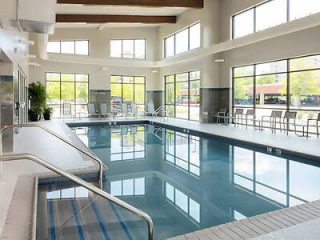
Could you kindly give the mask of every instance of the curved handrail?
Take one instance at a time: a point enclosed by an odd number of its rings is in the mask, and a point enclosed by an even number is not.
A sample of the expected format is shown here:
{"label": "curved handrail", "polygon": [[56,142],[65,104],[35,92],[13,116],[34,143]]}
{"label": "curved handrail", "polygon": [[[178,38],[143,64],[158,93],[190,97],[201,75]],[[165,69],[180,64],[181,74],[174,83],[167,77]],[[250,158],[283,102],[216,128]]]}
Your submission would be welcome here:
{"label": "curved handrail", "polygon": [[98,162],[100,168],[99,173],[99,182],[101,190],[103,187],[103,169],[108,169],[104,163],[98,158],[89,152],[84,150],[72,143],[68,140],[57,134],[48,128],[37,124],[16,124],[12,125],[5,126],[0,130],[0,134],[2,137],[3,132],[8,129],[17,127],[18,128],[33,128],[31,127],[39,128],[50,134],[72,147],[76,149],[82,153]]}
{"label": "curved handrail", "polygon": [[145,220],[147,224],[148,228],[148,240],[153,240],[153,222],[150,216],[146,213],[134,207],[115,197],[98,188],[93,185],[88,183],[80,178],[72,174],[68,173],[57,167],[33,155],[29,154],[18,154],[10,153],[8,154],[0,155],[0,161],[7,162],[12,161],[25,160],[29,160],[34,162],[60,175],[67,178],[72,181],[78,184],[96,194],[114,203],[131,212]]}

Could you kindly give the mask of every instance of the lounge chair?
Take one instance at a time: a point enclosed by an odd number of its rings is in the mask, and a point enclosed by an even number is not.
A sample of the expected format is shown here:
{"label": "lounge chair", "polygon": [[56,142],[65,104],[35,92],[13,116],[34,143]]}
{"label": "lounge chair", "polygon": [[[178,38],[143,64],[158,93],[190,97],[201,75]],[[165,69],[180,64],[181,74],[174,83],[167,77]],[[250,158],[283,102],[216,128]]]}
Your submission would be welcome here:
{"label": "lounge chair", "polygon": [[166,111],[164,106],[160,106],[159,108],[155,109],[153,102],[149,102],[148,104],[147,102],[147,111],[145,113],[146,116],[158,117],[161,113],[165,116],[166,115]]}
{"label": "lounge chair", "polygon": [[258,128],[261,129],[261,123],[260,121],[256,119],[255,110],[253,109],[248,109],[244,115],[245,119],[245,124],[246,128],[248,127],[250,120],[255,128],[258,122]]}
{"label": "lounge chair", "polygon": [[[317,135],[317,137],[319,137],[319,133],[320,121],[320,113],[318,113],[318,115],[316,119],[308,119],[307,124],[307,137],[309,137],[309,128],[312,127],[316,127]],[[310,123],[314,122],[315,124],[313,125]]]}
{"label": "lounge chair", "polygon": [[107,103],[100,103],[100,116],[103,117],[108,118],[106,117],[110,116],[110,113],[108,111],[108,107]]}
{"label": "lounge chair", "polygon": [[235,110],[234,114],[230,114],[230,113],[226,116],[230,119],[228,120],[231,121],[229,120],[234,121],[235,126],[240,123],[240,119],[242,124],[243,123],[244,117],[244,109],[235,109]]}
{"label": "lounge chair", "polygon": [[[284,117],[282,119],[280,126],[281,128],[279,129],[286,131],[287,135],[288,135],[290,129],[290,125],[293,125],[295,129],[295,134],[297,131],[297,126],[296,122],[297,112],[294,112],[286,111]],[[281,126],[282,124],[282,128]]]}
{"label": "lounge chair", "polygon": [[220,120],[223,119],[224,119],[224,124],[225,122],[225,118],[227,115],[227,108],[223,108],[221,109],[217,112],[216,113],[213,117],[216,118],[216,123],[220,123]]}
{"label": "lounge chair", "polygon": [[127,118],[129,114],[128,103],[122,103],[121,106],[121,110],[122,116],[125,116]]}
{"label": "lounge chair", "polygon": [[138,114],[138,108],[136,103],[131,103],[131,113],[134,118],[137,118]]}
{"label": "lounge chair", "polygon": [[71,103],[64,103],[63,106],[63,118],[68,117],[66,116],[72,117],[72,108]]}
{"label": "lounge chair", "polygon": [[[269,122],[272,132],[276,132],[277,124],[278,122],[281,126],[282,112],[283,111],[276,110],[272,110],[271,115],[269,116],[266,115],[262,116],[261,123],[262,128],[264,122]],[[269,120],[264,120],[267,119]]]}
{"label": "lounge chair", "polygon": [[156,116],[156,113],[153,102],[149,102],[148,104],[147,102],[147,111],[145,113],[146,116]]}
{"label": "lounge chair", "polygon": [[96,116],[95,117],[99,116],[99,115],[96,110],[95,104],[93,103],[88,103],[87,107],[88,109],[88,116],[89,118],[92,117]]}

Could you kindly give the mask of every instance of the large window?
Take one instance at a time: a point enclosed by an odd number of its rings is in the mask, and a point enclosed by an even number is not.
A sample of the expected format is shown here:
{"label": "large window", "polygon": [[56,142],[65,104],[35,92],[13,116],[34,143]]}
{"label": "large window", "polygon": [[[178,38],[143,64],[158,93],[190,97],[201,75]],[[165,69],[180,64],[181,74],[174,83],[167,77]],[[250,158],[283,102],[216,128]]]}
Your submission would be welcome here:
{"label": "large window", "polygon": [[133,40],[127,39],[129,40],[111,40],[110,43],[110,56],[116,58],[141,59],[146,59],[146,40],[144,39],[139,39]]}
{"label": "large window", "polygon": [[77,115],[82,113],[86,114],[87,112],[88,95],[89,81],[89,75],[85,74],[76,74],[54,73],[46,73],[46,82],[47,100],[47,104],[53,108],[53,117],[62,117],[64,113],[63,107],[70,106],[71,104],[71,112],[67,113],[68,117],[73,117]]}
{"label": "large window", "polygon": [[238,67],[233,69],[233,104],[235,108],[255,108],[257,116],[270,115],[271,111],[276,109],[283,110],[290,110],[298,112],[298,119],[304,121],[309,118],[316,118],[317,113],[320,112],[320,55],[315,55],[265,63],[250,65],[251,66]]}
{"label": "large window", "polygon": [[320,176],[320,171],[319,167],[306,164],[286,159],[279,157],[261,153],[238,147],[233,147],[233,180],[234,184],[240,187],[253,192],[265,198],[267,198],[283,206],[288,207],[319,199],[320,193],[316,179]]}
{"label": "large window", "polygon": [[70,54],[79,55],[89,55],[89,41],[87,40],[73,40],[71,41],[52,41],[48,42],[47,48],[47,52],[52,53]]}
{"label": "large window", "polygon": [[201,27],[200,23],[197,23],[168,37],[164,39],[164,56],[165,58],[177,55],[181,53],[186,52],[193,49],[199,48],[201,45]]}
{"label": "large window", "polygon": [[165,98],[166,112],[167,116],[172,117],[178,118],[198,121],[200,117],[200,71],[194,71],[180,74],[165,76]]}
{"label": "large window", "polygon": [[233,25],[233,38],[237,38],[259,31],[275,26],[303,17],[316,13],[320,12],[320,1],[316,0],[270,0],[237,14],[232,17]]}
{"label": "large window", "polygon": [[145,109],[145,90],[146,92],[145,85],[145,77],[137,76],[111,76],[111,104],[113,112],[121,112],[121,105],[123,102],[130,103],[136,103],[140,112],[143,112]]}

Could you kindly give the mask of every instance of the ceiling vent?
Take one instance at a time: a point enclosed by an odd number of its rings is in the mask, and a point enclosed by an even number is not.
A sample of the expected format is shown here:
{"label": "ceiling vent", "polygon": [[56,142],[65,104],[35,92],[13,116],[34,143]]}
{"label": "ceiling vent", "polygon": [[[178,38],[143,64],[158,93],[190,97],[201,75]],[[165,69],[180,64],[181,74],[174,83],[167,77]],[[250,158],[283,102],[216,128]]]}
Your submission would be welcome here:
{"label": "ceiling vent", "polygon": [[53,34],[54,30],[56,9],[56,0],[0,0],[0,24],[3,29],[8,30],[13,30],[27,32],[44,33],[49,34]]}

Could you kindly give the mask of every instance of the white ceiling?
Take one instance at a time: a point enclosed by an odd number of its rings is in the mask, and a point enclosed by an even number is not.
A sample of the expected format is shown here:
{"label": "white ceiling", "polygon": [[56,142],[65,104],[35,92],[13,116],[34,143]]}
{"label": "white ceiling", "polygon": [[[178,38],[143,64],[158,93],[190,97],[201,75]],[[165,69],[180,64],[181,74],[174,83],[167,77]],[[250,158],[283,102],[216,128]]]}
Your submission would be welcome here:
{"label": "white ceiling", "polygon": [[[177,16],[187,10],[187,8],[170,7],[140,7],[118,6],[98,6],[94,5],[72,4],[57,4],[56,10],[57,14],[95,14],[118,15],[143,15],[166,16]],[[62,23],[57,23],[55,28],[96,28],[102,25],[100,24]],[[129,23],[109,23],[107,24],[103,24],[103,28],[112,27],[139,27],[143,26],[150,27],[158,26],[161,24],[151,24]]]}

